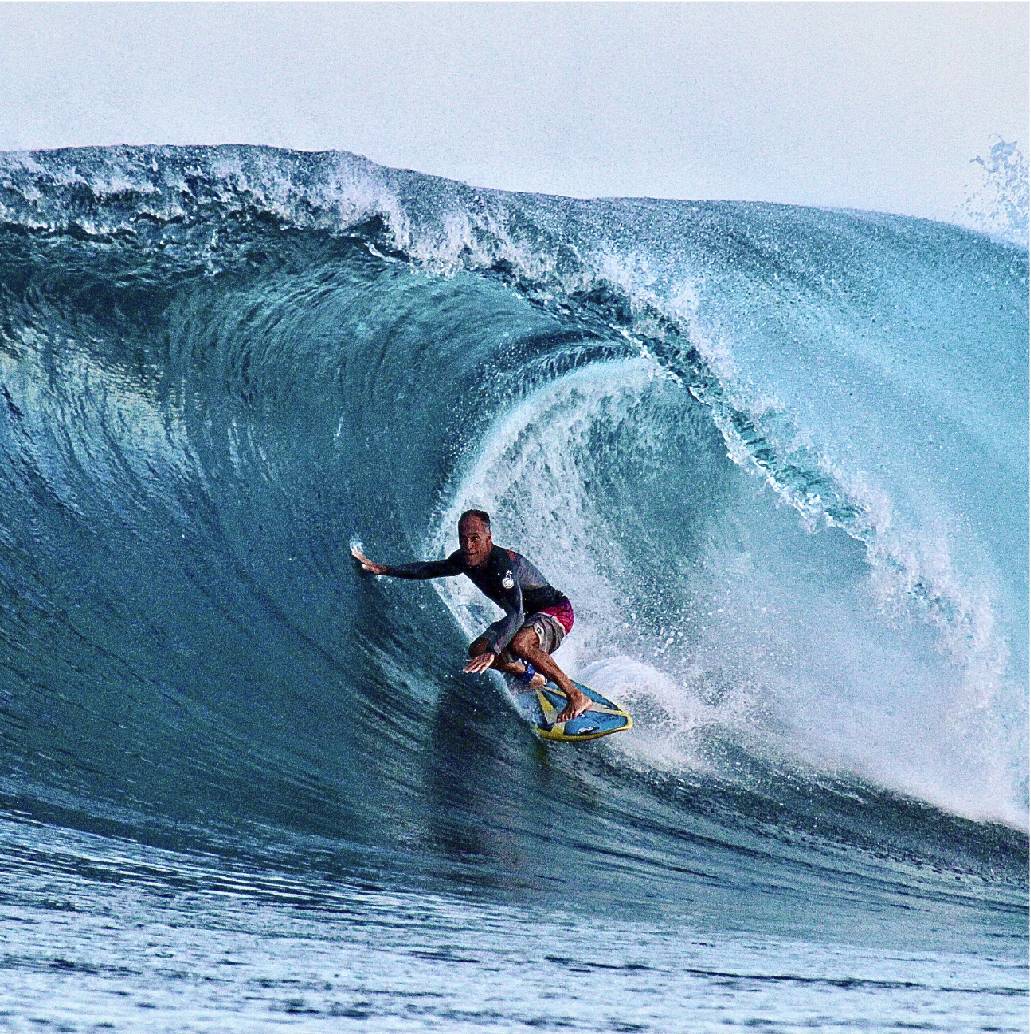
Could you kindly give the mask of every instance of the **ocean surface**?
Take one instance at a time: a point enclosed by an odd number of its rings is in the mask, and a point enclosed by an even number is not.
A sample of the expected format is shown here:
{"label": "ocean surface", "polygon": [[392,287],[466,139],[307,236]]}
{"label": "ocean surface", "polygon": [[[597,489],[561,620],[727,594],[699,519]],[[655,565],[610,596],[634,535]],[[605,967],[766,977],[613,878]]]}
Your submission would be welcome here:
{"label": "ocean surface", "polygon": [[[120,147],[0,155],[0,1029],[22,1031],[902,1031],[1026,1031],[1028,1020],[1028,248],[955,226],[882,214],[748,203],[564,198],[484,190],[335,153],[227,148]],[[384,563],[440,556],[456,547],[456,515],[471,505],[492,511],[495,542],[523,551],[574,601],[578,623],[556,660],[636,715],[633,732],[581,747],[537,743],[494,676],[461,675],[467,641],[497,615],[464,579],[417,583],[358,576],[348,552],[354,541]]]}

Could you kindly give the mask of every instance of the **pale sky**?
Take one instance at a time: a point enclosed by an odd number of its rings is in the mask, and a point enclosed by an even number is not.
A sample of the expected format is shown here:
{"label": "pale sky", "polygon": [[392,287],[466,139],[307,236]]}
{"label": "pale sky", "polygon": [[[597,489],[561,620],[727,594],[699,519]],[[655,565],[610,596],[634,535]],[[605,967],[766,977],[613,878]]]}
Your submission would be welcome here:
{"label": "pale sky", "polygon": [[478,185],[563,194],[752,199],[867,208],[949,219],[969,188],[972,160],[1000,136],[1028,150],[1028,5],[998,3],[643,4],[0,4],[0,150],[115,143],[259,143],[291,148],[350,150],[385,164],[453,177]]}

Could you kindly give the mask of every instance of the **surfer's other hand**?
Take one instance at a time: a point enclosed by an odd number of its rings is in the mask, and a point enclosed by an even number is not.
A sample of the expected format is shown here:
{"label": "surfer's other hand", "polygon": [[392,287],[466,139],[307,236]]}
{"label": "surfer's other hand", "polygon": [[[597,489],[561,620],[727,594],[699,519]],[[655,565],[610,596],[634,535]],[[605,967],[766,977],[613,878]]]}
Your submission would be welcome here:
{"label": "surfer's other hand", "polygon": [[494,662],[496,655],[488,650],[470,659],[463,668],[463,672],[468,673],[480,673],[487,670]]}

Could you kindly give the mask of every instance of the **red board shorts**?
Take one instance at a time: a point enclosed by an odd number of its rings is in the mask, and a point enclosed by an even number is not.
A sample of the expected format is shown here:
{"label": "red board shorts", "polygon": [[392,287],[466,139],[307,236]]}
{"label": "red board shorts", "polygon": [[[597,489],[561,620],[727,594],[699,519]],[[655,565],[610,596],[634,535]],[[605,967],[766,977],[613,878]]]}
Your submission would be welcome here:
{"label": "red board shorts", "polygon": [[[556,650],[573,627],[575,617],[571,603],[567,600],[562,603],[546,608],[527,617],[520,629],[532,628],[537,635],[541,649],[550,655]],[[507,647],[500,656],[502,660],[513,661],[516,660]]]}

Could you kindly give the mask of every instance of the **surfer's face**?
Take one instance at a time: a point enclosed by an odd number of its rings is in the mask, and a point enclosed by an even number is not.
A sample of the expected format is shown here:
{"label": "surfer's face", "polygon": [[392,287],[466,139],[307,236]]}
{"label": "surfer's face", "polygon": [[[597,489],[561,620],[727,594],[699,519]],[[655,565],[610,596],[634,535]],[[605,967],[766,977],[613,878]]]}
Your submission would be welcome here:
{"label": "surfer's face", "polygon": [[459,524],[459,542],[464,561],[470,566],[478,566],[486,560],[491,551],[493,545],[490,531],[484,523],[476,518],[468,518]]}

